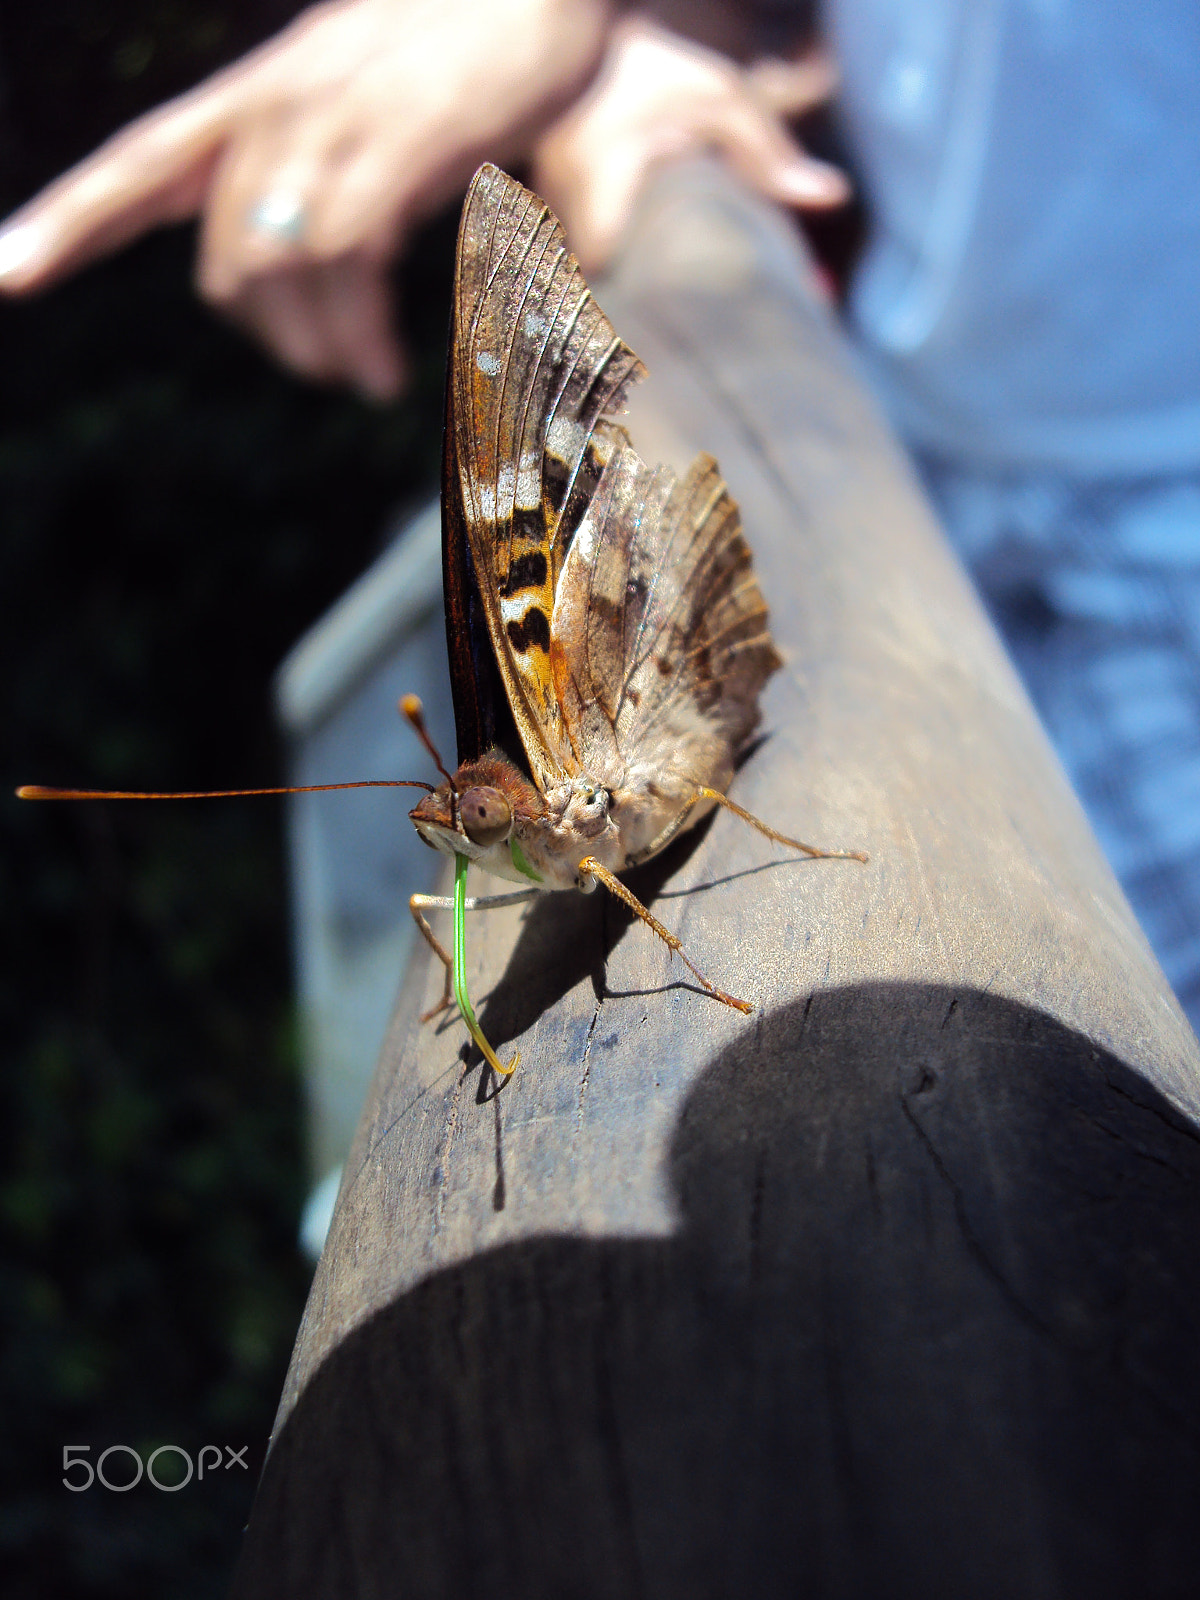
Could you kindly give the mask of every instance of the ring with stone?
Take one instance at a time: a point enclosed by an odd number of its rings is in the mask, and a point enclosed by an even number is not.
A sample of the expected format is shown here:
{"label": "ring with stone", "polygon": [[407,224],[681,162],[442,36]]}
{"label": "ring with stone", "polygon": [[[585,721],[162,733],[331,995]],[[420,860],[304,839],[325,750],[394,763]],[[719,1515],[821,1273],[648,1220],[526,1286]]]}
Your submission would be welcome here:
{"label": "ring with stone", "polygon": [[303,238],[306,222],[306,209],[300,196],[292,192],[280,190],[267,193],[254,204],[248,215],[248,224],[253,231],[283,242],[296,243]]}

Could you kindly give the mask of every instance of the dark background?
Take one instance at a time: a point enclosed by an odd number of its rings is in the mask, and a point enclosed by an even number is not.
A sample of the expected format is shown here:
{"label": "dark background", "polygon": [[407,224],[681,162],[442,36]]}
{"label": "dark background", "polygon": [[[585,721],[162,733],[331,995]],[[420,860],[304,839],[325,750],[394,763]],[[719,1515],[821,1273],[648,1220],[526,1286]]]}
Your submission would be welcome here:
{"label": "dark background", "polygon": [[[0,1180],[2,1379],[0,1566],[6,1595],[205,1596],[225,1593],[310,1276],[294,1244],[305,1184],[278,801],[247,800],[154,807],[24,805],[9,797],[17,782],[140,788],[255,786],[283,781],[283,757],[270,712],[270,675],[292,643],[369,561],[395,509],[435,478],[454,221],[446,218],[413,251],[403,289],[419,377],[407,402],[384,410],[294,381],[199,305],[191,290],[192,229],[166,231],[33,301],[0,304],[0,654],[3,678],[0,1017],[4,1054]],[[298,6],[228,0],[10,0],[0,8],[0,205],[5,213],[134,115],[186,87],[276,29]],[[149,1486],[72,1494],[61,1485],[63,1445],[131,1445],[143,1455],[159,1444],[246,1446],[251,1472],[217,1471],[171,1495]],[[117,1454],[105,1470],[124,1483],[133,1462]]]}

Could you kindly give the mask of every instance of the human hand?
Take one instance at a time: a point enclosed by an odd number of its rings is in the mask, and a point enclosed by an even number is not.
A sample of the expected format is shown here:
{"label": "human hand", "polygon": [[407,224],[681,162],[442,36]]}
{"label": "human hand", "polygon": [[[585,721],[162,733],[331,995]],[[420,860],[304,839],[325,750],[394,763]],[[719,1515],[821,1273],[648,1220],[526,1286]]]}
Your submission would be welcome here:
{"label": "human hand", "polygon": [[405,381],[405,358],[394,325],[387,270],[412,228],[463,188],[481,159],[516,160],[587,81],[602,51],[609,0],[337,0],[313,7],[277,37],[187,94],[137,120],[14,214],[0,230],[0,291],[16,294],[40,289],[158,225],[201,214],[196,284],[204,297],[246,327],[291,368],[311,378],[351,381],[378,399],[397,394]]}
{"label": "human hand", "polygon": [[837,207],[850,197],[850,185],[841,170],[808,156],[787,130],[784,119],[808,111],[831,96],[837,79],[829,57],[816,51],[797,61],[763,60],[745,69],[723,56],[672,33],[644,18],[630,15],[614,27],[605,59],[588,90],[535,144],[533,186],[556,211],[586,272],[605,266],[628,223],[640,190],[653,168],[681,155],[704,150],[719,152],[755,189],[788,206],[818,209]]}

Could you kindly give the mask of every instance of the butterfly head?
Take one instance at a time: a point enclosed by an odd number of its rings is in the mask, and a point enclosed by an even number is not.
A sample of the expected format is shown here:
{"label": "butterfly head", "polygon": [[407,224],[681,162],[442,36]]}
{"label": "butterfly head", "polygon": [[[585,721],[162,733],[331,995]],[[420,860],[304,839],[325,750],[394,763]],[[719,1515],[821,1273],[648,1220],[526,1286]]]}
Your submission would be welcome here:
{"label": "butterfly head", "polygon": [[468,781],[461,786],[445,783],[426,797],[409,814],[421,838],[436,848],[471,855],[504,843],[511,835],[514,823],[513,808],[503,789],[493,784]]}
{"label": "butterfly head", "polygon": [[545,812],[544,802],[530,781],[501,753],[489,752],[476,761],[463,763],[452,777],[426,796],[409,814],[422,840],[445,854],[465,856],[501,876],[513,876],[513,842],[518,820],[532,820]]}

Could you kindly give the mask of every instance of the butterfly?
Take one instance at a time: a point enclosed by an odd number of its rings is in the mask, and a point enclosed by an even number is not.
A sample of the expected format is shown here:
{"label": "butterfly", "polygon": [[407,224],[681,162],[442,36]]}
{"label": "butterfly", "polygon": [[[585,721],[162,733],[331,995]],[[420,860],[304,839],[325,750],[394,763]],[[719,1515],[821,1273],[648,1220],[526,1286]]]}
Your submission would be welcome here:
{"label": "butterfly", "polygon": [[[415,786],[427,792],[409,815],[423,841],[455,859],[453,898],[413,894],[410,913],[445,969],[444,995],[425,1021],[454,1003],[488,1064],[502,1076],[512,1073],[519,1058],[503,1065],[476,1021],[465,981],[465,912],[558,890],[606,888],[663,940],[715,1000],[747,1013],[753,1008],[712,984],[617,874],[650,859],[720,805],[771,839],[811,856],[866,860],[861,852],[818,849],[777,832],[730,800],[725,792],[760,720],[759,693],[780,664],[738,512],[711,456],[700,454],[684,476],[642,460],[617,418],[645,369],[595,302],[552,211],[517,181],[490,163],[478,169],[465,199],[458,238],[448,364],[442,476],[443,574],[458,765],[450,774],[428,735],[416,696],[400,706],[440,770],[440,786],[412,780],[372,780],[315,787]],[[25,788],[23,798],[185,798],[301,790],[216,791],[176,796]],[[465,883],[470,864],[522,886],[516,893],[470,900]],[[453,952],[443,949],[424,914],[431,909],[453,910]]]}

